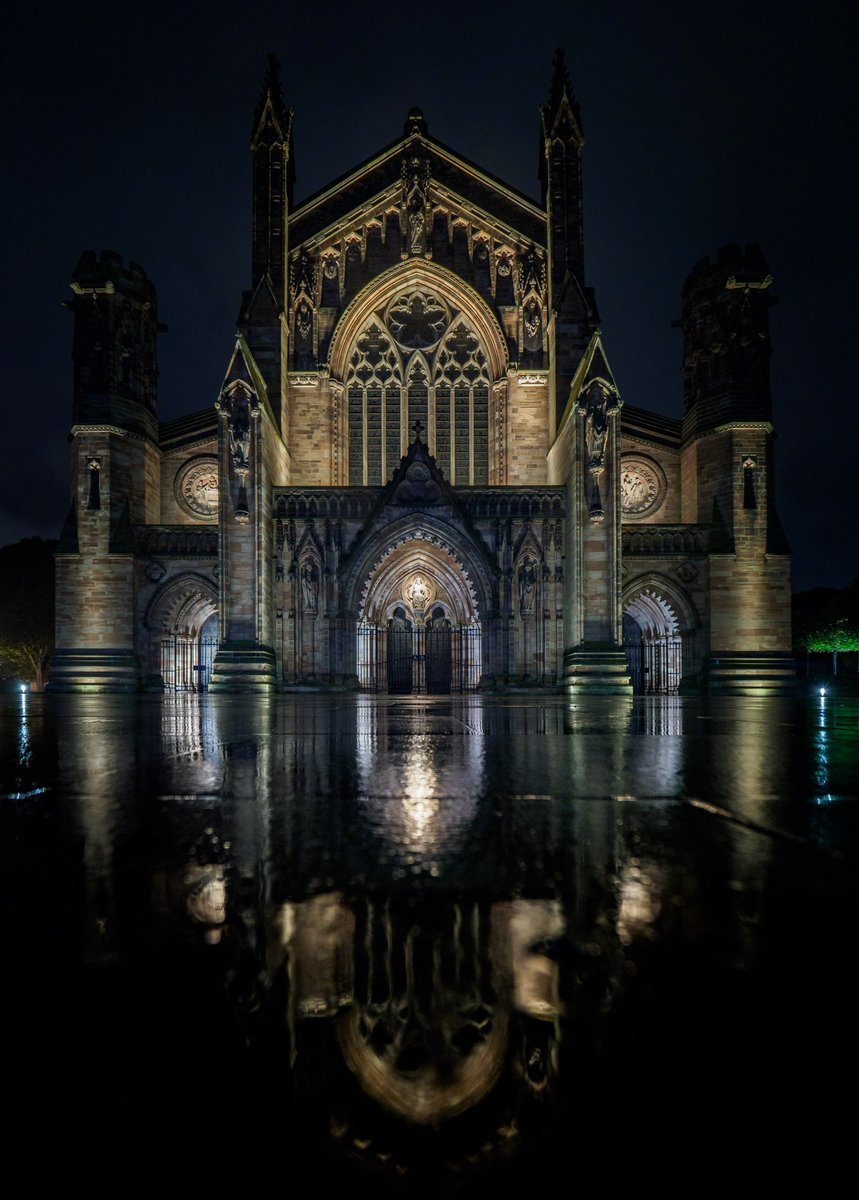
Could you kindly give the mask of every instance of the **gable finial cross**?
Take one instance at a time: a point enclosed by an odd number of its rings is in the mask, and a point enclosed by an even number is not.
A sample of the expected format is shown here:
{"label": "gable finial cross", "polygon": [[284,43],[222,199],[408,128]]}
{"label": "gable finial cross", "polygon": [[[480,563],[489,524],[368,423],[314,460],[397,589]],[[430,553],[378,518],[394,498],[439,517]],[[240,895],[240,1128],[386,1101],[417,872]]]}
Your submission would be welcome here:
{"label": "gable finial cross", "polygon": [[422,441],[420,435],[421,431],[424,427],[421,421],[419,419],[415,421],[413,428],[415,432],[415,440],[418,442]]}

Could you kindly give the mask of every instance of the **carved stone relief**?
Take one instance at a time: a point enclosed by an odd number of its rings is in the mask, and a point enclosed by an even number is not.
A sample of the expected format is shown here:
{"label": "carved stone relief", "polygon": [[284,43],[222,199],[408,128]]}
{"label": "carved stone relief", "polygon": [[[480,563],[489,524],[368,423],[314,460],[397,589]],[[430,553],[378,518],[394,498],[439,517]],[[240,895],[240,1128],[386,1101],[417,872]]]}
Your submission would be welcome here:
{"label": "carved stone relief", "polygon": [[631,519],[640,518],[655,512],[664,503],[667,487],[664,473],[656,461],[647,457],[636,454],[623,456],[621,460],[620,482],[621,510],[624,518]]}
{"label": "carved stone relief", "polygon": [[174,492],[179,505],[190,517],[215,518],[218,512],[218,464],[215,456],[206,456],[194,459],[184,464],[177,473],[174,482]]}

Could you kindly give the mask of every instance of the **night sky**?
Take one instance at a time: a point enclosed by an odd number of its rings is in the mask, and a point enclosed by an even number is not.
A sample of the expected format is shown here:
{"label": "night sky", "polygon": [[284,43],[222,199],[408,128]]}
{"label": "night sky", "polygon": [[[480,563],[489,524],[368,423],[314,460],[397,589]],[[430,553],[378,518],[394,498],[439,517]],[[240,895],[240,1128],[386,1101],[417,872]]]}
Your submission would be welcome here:
{"label": "night sky", "polygon": [[2,225],[4,430],[0,476],[0,545],[31,535],[58,536],[68,504],[67,436],[71,417],[71,316],[61,308],[80,251],[111,249],[142,264],[158,289],[160,318],[170,329],[160,340],[160,413],[164,419],[213,404],[230,356],[241,292],[250,285],[250,131],[268,51],[279,54],[287,104],[295,109],[296,200],[301,200],[399,136],[409,107],[421,106],[433,136],[533,197],[537,197],[538,106],[546,100],[553,49],[563,45],[585,129],[586,283],[596,288],[605,342],[623,398],[630,404],[681,415],[679,291],[695,260],[730,242],[761,244],[780,300],[771,312],[779,510],[794,550],[794,587],[843,586],[859,574],[859,540],[855,532],[857,401],[853,356],[857,345],[857,17],[830,2],[796,8],[770,3],[525,3],[405,5],[165,3],[83,3],[54,14],[34,4],[5,28]]}

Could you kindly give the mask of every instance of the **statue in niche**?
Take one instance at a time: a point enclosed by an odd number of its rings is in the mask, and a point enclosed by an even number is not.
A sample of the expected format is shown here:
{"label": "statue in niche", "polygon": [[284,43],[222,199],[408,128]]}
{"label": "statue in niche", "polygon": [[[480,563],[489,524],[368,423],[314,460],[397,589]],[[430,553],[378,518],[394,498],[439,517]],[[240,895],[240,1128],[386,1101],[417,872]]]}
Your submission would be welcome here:
{"label": "statue in niche", "polygon": [[537,564],[533,558],[527,555],[520,565],[519,574],[519,590],[520,614],[524,617],[532,614],[534,610],[537,580]]}
{"label": "statue in niche", "polygon": [[414,609],[421,611],[425,609],[430,598],[430,592],[428,586],[422,578],[418,576],[414,580],[409,590],[408,595]]}
{"label": "statue in niche", "polygon": [[616,400],[602,381],[596,380],[588,387],[586,395],[581,397],[578,404],[578,411],[586,417],[587,469],[590,474],[599,476],[605,469],[605,455],[609,424],[608,417],[617,411],[618,405]]}
{"label": "statue in niche", "polygon": [[250,428],[243,413],[237,413],[229,425],[230,445],[234,467],[239,475],[247,475],[249,470],[250,432]]}
{"label": "statue in niche", "polygon": [[299,255],[292,265],[291,278],[291,290],[294,298],[303,294],[312,299],[316,296],[317,271],[316,260],[303,248]]}
{"label": "statue in niche", "polygon": [[296,323],[298,335],[304,340],[308,340],[310,336],[312,328],[312,312],[310,306],[303,297],[297,309],[296,319]]}
{"label": "statue in niche", "polygon": [[402,174],[408,254],[415,255],[424,255],[427,251],[427,206],[426,195],[430,172],[429,162],[420,154],[414,154],[404,162]]}
{"label": "statue in niche", "polygon": [[545,295],[545,263],[537,252],[535,247],[533,247],[521,257],[519,267],[520,278],[519,283],[520,294],[525,295],[532,291],[541,296]]}
{"label": "statue in niche", "polygon": [[423,255],[425,248],[426,235],[425,220],[425,209],[422,195],[417,191],[410,200],[408,208],[409,252],[414,255]]}
{"label": "statue in niche", "polygon": [[533,351],[539,350],[542,344],[541,333],[541,306],[536,298],[532,297],[525,306],[523,314],[523,319],[526,349]]}
{"label": "statue in niche", "polygon": [[308,611],[316,612],[318,601],[318,574],[314,565],[306,562],[301,573],[301,587],[303,607]]}

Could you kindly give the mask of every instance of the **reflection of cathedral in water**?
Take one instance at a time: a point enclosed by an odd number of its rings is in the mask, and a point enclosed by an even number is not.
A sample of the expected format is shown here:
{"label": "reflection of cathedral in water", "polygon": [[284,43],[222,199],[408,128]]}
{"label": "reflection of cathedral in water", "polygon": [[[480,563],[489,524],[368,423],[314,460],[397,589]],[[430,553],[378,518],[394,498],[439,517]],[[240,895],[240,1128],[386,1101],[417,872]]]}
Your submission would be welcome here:
{"label": "reflection of cathedral in water", "polygon": [[[772,882],[774,807],[796,770],[795,730],[775,701],[746,703],[622,697],[524,704],[516,698],[295,700],[106,701],[82,697],[61,730],[53,804],[77,846],[81,911],[83,970],[107,999],[85,1015],[90,1038],[123,1063],[104,1095],[140,1087],[133,1111],[188,1122],[187,1102],[215,1078],[219,1096],[241,1096],[241,1112],[295,1134],[301,1162],[333,1158],[404,1189],[471,1183],[540,1152],[548,1130],[560,1159],[575,1118],[604,1128],[620,1076],[624,1104],[644,1078],[647,1097],[662,1077],[664,1046],[675,1056],[668,1066],[701,1101],[719,1067],[721,1023],[732,999],[765,960],[767,929],[758,919]],[[122,1058],[139,1039],[156,1066],[156,1083]],[[701,724],[713,724],[715,736],[700,746]],[[697,1052],[686,1067],[688,1038]],[[730,811],[743,793],[745,812]],[[82,720],[93,736],[81,742]]]}
{"label": "reflection of cathedral in water", "polygon": [[611,367],[595,295],[584,274],[581,114],[560,52],[540,122],[539,201],[503,183],[433,138],[421,109],[409,111],[401,138],[321,192],[296,202],[292,113],[284,103],[276,62],[270,62],[254,120],[250,290],[242,296],[237,339],[225,349],[223,385],[202,410],[160,422],[157,401],[157,297],[143,269],[111,253],[82,255],[72,283],[75,324],[71,504],[57,560],[57,643],[51,685],[56,691],[351,690],[388,694],[454,694],[528,687],[598,695],[689,691],[772,692],[791,688],[789,553],[774,504],[768,325],[771,277],[759,248],[730,246],[695,266],[682,291],[684,415],[672,418],[635,407],[636,380],[625,380],[625,402]]}
{"label": "reflection of cathedral in water", "polygon": [[[558,825],[512,809],[500,823],[485,794],[491,783],[483,738],[468,732],[469,711],[446,722],[461,731],[449,757],[381,722],[377,705],[365,701],[342,711],[275,713],[259,700],[255,737],[248,739],[248,713],[177,704],[162,712],[159,736],[181,780],[190,766],[209,790],[161,795],[119,817],[116,802],[84,800],[93,961],[117,961],[117,954],[150,958],[156,945],[176,963],[171,988],[180,997],[183,974],[204,951],[223,974],[223,1003],[234,1005],[250,1047],[283,1043],[279,1058],[269,1063],[271,1081],[291,1076],[308,1106],[322,1105],[330,1150],[358,1160],[397,1183],[435,1170],[440,1186],[516,1155],[551,1118],[560,1073],[560,1024],[564,1011],[560,946],[567,934],[574,875]],[[123,842],[136,827],[146,837],[147,857],[149,916],[136,934],[128,912],[128,879],[119,875]],[[344,746],[343,763],[316,778],[317,744]],[[355,761],[354,799],[341,800],[339,769],[349,770]],[[301,739],[270,736],[283,719],[298,721]],[[112,777],[120,796],[137,768],[131,762]],[[503,846],[512,841],[533,866],[504,859]],[[76,771],[84,765],[71,741],[62,751]],[[303,777],[310,790],[296,796],[291,781]],[[428,1135],[435,1146],[428,1167]]]}

